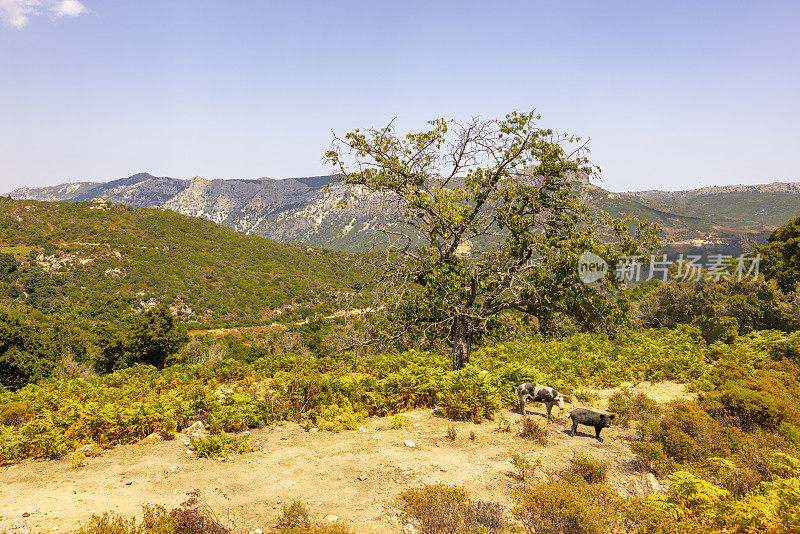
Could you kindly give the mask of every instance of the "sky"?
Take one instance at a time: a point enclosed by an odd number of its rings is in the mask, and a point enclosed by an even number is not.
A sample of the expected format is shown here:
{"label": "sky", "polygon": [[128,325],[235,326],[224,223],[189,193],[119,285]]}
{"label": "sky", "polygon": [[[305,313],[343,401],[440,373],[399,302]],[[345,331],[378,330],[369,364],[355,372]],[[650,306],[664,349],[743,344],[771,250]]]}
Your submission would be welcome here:
{"label": "sky", "polygon": [[542,126],[590,138],[591,160],[603,170],[595,183],[609,190],[686,189],[711,185],[800,181],[800,2],[673,1],[667,2],[570,1],[484,2],[458,1],[383,2],[365,1],[168,0],[0,0],[0,194],[18,187],[48,186],[70,181],[108,181],[141,172],[177,178],[279,178],[331,174],[322,157],[334,133],[383,126],[393,119],[400,130],[420,131],[431,118],[498,118],[514,110],[538,110]]}

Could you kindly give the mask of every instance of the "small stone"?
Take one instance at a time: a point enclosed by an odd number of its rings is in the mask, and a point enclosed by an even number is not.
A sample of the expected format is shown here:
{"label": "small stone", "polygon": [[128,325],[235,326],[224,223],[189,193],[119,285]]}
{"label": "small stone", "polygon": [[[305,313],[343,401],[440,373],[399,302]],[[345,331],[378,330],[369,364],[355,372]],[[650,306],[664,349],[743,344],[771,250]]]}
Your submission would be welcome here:
{"label": "small stone", "polygon": [[132,482],[130,481],[128,482],[126,482],[125,485],[128,486],[132,485]]}
{"label": "small stone", "polygon": [[408,476],[412,474],[412,471],[404,471],[400,473],[402,474],[400,475],[404,476]]}
{"label": "small stone", "polygon": [[196,421],[186,429],[184,433],[188,436],[193,437],[204,437],[208,436],[208,431],[202,421]]}
{"label": "small stone", "polygon": [[248,430],[245,431],[241,434],[245,436],[250,436],[251,434],[252,433]]}
{"label": "small stone", "polygon": [[186,454],[192,454],[192,451],[189,449],[187,449],[186,452]]}
{"label": "small stone", "polygon": [[259,464],[261,464],[262,460],[260,459],[258,459],[257,462]]}
{"label": "small stone", "polygon": [[253,530],[253,534],[262,534],[262,530],[257,528]]}
{"label": "small stone", "polygon": [[59,527],[55,526],[57,527],[53,527],[52,530],[54,531],[58,531],[59,529]]}
{"label": "small stone", "polygon": [[22,514],[22,517],[25,518],[30,516],[30,513],[26,512]]}
{"label": "small stone", "polygon": [[313,433],[318,432],[318,428],[316,427],[312,427],[309,432]]}
{"label": "small stone", "polygon": [[418,531],[414,525],[409,523],[409,524],[405,525],[402,530],[403,534],[417,534]]}
{"label": "small stone", "polygon": [[416,447],[416,445],[414,441],[410,440],[404,440],[404,445],[407,447],[412,448]]}
{"label": "small stone", "polygon": [[326,515],[324,519],[327,521],[334,522],[338,520],[339,519],[337,515],[331,514],[327,515]]}
{"label": "small stone", "polygon": [[153,443],[163,441],[163,437],[158,433],[157,432],[153,432],[143,439],[142,438],[141,443],[145,444],[148,443]]}
{"label": "small stone", "polygon": [[646,478],[648,486],[650,490],[657,493],[662,491],[662,486],[653,474],[654,473],[647,473]]}
{"label": "small stone", "polygon": [[189,441],[185,441],[184,440],[183,445],[187,447],[191,446],[191,442]]}
{"label": "small stone", "polygon": [[363,474],[358,475],[357,479],[361,481],[363,481],[367,479],[368,475],[365,473]]}
{"label": "small stone", "polygon": [[176,466],[171,466],[169,469],[170,472],[176,472],[180,469]]}

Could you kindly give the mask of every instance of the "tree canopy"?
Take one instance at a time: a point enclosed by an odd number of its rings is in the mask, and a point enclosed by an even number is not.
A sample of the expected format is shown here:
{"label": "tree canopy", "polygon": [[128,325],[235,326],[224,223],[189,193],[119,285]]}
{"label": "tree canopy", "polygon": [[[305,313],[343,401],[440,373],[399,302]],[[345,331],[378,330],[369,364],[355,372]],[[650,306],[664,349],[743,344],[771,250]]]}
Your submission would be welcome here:
{"label": "tree canopy", "polygon": [[770,235],[765,246],[759,247],[758,252],[764,257],[764,273],[767,278],[774,279],[785,293],[793,292],[800,281],[800,216],[790,220],[786,224],[775,229]]}
{"label": "tree canopy", "polygon": [[378,130],[354,131],[335,139],[325,158],[340,172],[345,182],[370,193],[380,194],[395,208],[383,229],[386,237],[374,289],[393,328],[378,335],[398,336],[414,327],[430,333],[445,332],[453,344],[453,367],[458,370],[468,363],[473,338],[489,329],[498,314],[516,312],[537,318],[541,331],[553,331],[565,319],[584,329],[600,329],[623,321],[627,304],[611,269],[601,280],[587,286],[578,278],[577,261],[582,252],[590,251],[612,265],[623,255],[645,254],[658,246],[655,227],[646,221],[631,227],[628,221],[592,214],[573,192],[570,181],[597,171],[588,159],[586,141],[539,126],[539,114],[514,112],[499,120],[473,120],[463,123],[442,119],[431,120],[427,131],[398,135],[391,124]]}

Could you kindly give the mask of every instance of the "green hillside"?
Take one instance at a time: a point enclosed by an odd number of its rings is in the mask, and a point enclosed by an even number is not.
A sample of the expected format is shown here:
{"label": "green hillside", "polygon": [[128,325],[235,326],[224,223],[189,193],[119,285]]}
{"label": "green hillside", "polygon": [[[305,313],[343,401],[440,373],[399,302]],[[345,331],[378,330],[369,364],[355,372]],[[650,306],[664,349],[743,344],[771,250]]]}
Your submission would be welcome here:
{"label": "green hillside", "polygon": [[762,232],[771,230],[785,223],[800,212],[800,195],[789,192],[757,191],[733,191],[721,193],[697,193],[691,192],[661,192],[649,193],[641,198],[641,202],[653,208],[668,211],[681,216],[695,217],[713,221],[716,225],[745,232]]}
{"label": "green hillside", "polygon": [[175,311],[187,321],[221,325],[240,325],[273,318],[284,308],[298,310],[331,306],[334,295],[357,285],[353,268],[353,257],[344,253],[276,243],[259,237],[245,235],[207,221],[164,210],[144,209],[96,202],[74,203],[53,203],[0,198],[0,251],[15,255],[18,265],[2,284],[2,296],[5,301],[21,301],[45,313],[70,312],[86,318],[113,321],[121,314],[162,302],[169,302]]}

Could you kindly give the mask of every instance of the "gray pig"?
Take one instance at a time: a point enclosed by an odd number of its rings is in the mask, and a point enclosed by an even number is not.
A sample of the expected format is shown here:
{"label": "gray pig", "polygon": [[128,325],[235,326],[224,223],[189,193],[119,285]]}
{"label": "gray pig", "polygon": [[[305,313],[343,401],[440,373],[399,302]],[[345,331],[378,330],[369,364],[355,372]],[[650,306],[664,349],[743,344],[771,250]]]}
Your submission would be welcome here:
{"label": "gray pig", "polygon": [[561,392],[550,387],[535,383],[528,382],[520,385],[516,388],[516,395],[519,401],[519,406],[522,416],[526,414],[525,406],[528,400],[541,402],[545,404],[548,416],[551,414],[552,406],[557,405],[562,411],[564,408],[564,396]]}
{"label": "gray pig", "polygon": [[596,438],[601,441],[600,434],[602,428],[611,427],[615,414],[603,414],[584,408],[578,408],[571,411],[569,416],[572,420],[572,431],[571,436],[575,435],[578,424],[594,427],[596,432]]}

